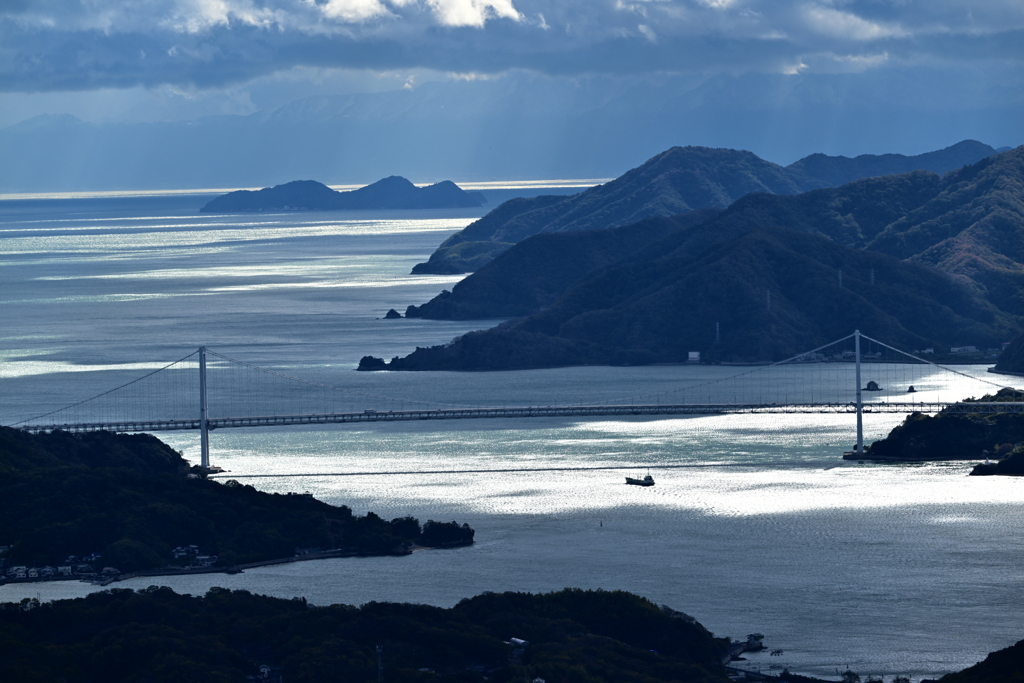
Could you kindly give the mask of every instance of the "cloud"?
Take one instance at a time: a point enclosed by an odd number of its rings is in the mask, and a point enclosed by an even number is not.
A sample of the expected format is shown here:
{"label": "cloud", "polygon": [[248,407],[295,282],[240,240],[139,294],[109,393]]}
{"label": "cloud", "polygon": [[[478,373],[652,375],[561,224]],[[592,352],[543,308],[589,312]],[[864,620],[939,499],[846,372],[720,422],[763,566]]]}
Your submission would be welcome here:
{"label": "cloud", "polygon": [[482,28],[489,17],[504,18],[519,21],[522,17],[512,4],[511,0],[426,0],[442,25],[455,27],[466,26]]}
{"label": "cloud", "polygon": [[803,9],[806,21],[813,30],[826,36],[847,40],[868,41],[884,38],[905,37],[909,34],[897,25],[888,25],[862,18],[852,13],[831,8],[811,5]]}
{"label": "cloud", "polygon": [[318,7],[324,16],[330,19],[339,20],[346,23],[353,23],[360,22],[390,14],[385,4],[377,0],[329,0]]}
{"label": "cloud", "polygon": [[902,65],[968,63],[991,59],[1024,66],[1024,2],[1009,0],[765,0],[0,0],[0,91],[17,92],[172,86],[191,88],[220,87],[300,67],[338,69],[421,69],[458,73],[498,73],[517,68],[557,75],[675,73],[805,73],[898,68]]}

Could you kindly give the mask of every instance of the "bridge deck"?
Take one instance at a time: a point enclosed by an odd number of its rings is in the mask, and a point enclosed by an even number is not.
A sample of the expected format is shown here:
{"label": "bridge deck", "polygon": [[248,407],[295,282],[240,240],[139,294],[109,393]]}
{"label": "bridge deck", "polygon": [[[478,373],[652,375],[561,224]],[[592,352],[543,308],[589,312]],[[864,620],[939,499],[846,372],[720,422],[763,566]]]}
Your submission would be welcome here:
{"label": "bridge deck", "polygon": [[[856,413],[856,403],[794,404],[702,404],[571,406],[538,406],[386,411],[367,410],[363,412],[208,418],[208,429],[342,423],[353,423],[500,418],[705,415],[739,413],[789,414],[818,413]],[[863,404],[863,413],[935,413],[941,411],[948,413],[1024,413],[1024,402],[919,403],[915,402],[874,402]],[[61,430],[71,432],[111,431],[118,432],[144,432],[200,429],[200,419],[132,420],[109,422],[28,425],[20,428],[33,433]]]}

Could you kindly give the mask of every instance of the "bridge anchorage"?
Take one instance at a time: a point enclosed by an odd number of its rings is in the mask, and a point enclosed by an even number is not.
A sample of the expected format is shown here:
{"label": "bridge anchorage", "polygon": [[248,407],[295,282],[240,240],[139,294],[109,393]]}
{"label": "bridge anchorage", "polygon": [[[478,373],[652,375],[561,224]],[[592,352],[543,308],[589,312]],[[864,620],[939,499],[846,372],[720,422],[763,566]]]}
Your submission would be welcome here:
{"label": "bridge anchorage", "polygon": [[[1003,385],[928,361],[923,353],[909,354],[858,332],[776,363],[746,366],[704,365],[680,371],[679,384],[668,390],[590,403],[552,399],[549,405],[488,406],[445,403],[428,398],[394,397],[370,394],[360,389],[315,382],[230,358],[202,346],[187,356],[91,398],[11,425],[33,433],[61,430],[72,432],[110,431],[139,432],[199,430],[201,467],[211,472],[209,431],[216,429],[298,425],[499,418],[652,416],[656,417],[742,413],[842,413],[856,416],[856,441],[851,456],[864,454],[864,413],[1024,412],[1024,402],[964,402],[966,381],[1002,389]],[[210,415],[211,388],[217,400],[218,414]],[[865,367],[871,379],[864,384]]]}

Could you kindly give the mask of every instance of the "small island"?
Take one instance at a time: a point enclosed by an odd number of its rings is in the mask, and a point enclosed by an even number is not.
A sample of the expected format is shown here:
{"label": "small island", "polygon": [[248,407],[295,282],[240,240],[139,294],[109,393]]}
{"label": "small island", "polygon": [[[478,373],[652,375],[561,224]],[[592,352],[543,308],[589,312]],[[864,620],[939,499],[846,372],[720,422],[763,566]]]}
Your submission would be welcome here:
{"label": "small island", "polygon": [[418,187],[402,176],[390,176],[354,191],[340,192],[314,180],[299,180],[256,191],[240,190],[221,195],[200,208],[201,213],[277,212],[285,211],[378,210],[441,209],[475,208],[487,203],[483,193],[464,191],[451,181],[444,181],[424,187]]}
{"label": "small island", "polygon": [[349,507],[326,504],[307,493],[270,494],[230,479],[222,483],[209,478],[199,467],[191,467],[179,453],[149,434],[79,433],[55,432],[35,435],[0,426],[0,581],[79,579],[106,582],[141,573],[151,575],[239,570],[254,566],[320,558],[363,555],[408,555],[414,547],[452,547],[473,544],[474,532],[468,525],[430,520],[423,524],[410,515],[388,521],[371,512],[357,517]]}

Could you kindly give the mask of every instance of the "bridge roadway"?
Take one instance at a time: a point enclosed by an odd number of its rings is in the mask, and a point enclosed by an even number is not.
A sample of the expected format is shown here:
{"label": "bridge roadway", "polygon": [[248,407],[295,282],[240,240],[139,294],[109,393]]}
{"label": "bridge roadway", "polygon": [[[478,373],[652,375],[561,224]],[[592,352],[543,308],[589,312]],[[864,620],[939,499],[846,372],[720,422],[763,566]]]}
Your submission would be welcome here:
{"label": "bridge roadway", "polygon": [[[207,419],[208,429],[346,423],[390,422],[420,420],[445,420],[497,418],[638,416],[707,415],[739,413],[754,414],[856,413],[856,403],[737,404],[720,404],[537,406],[385,411],[366,410],[362,412],[213,418]],[[19,428],[32,433],[60,430],[76,433],[99,431],[128,432],[150,432],[200,429],[200,419],[163,419],[81,423],[27,425]],[[948,413],[1024,413],[1024,402],[971,402],[967,403],[883,402],[864,402],[864,413],[935,413],[943,410]]]}

